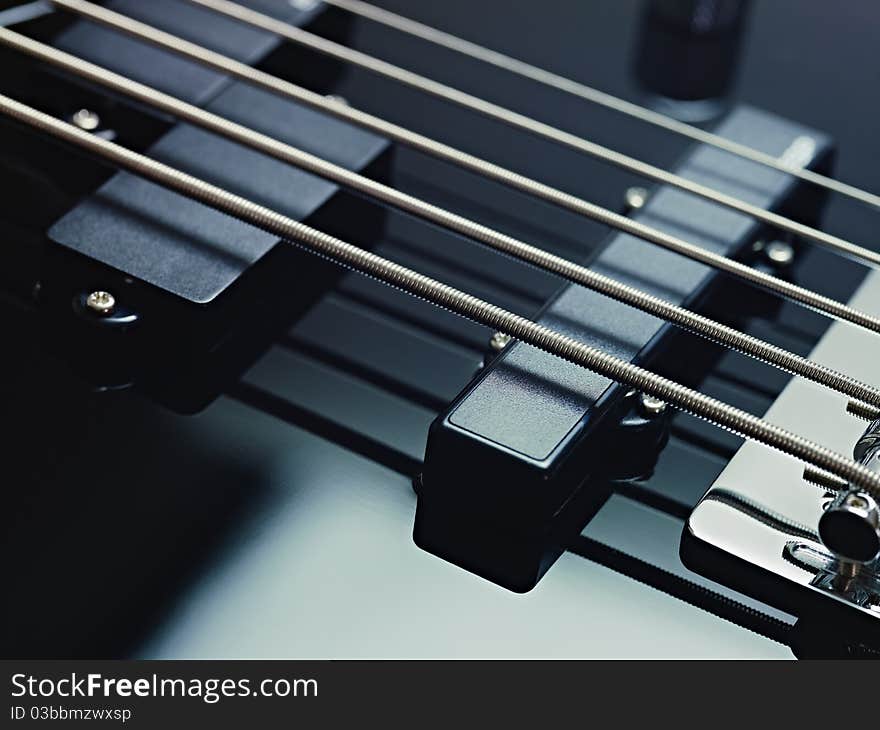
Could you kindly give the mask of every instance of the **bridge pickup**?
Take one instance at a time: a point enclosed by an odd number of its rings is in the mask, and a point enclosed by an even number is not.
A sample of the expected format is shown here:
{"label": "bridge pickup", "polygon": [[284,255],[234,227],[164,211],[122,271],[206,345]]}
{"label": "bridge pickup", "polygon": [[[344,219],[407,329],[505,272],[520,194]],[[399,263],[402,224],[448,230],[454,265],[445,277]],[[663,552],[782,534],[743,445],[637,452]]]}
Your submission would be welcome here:
{"label": "bridge pickup", "polygon": [[[632,464],[663,445],[663,433],[652,433],[638,417],[635,431],[622,427],[622,420],[635,416],[626,388],[518,342],[505,348],[431,425],[420,489],[413,539],[422,548],[515,591],[531,590],[562,550],[571,531],[579,531],[607,496],[609,481],[632,476]],[[539,317],[540,322],[630,361],[666,371],[680,381],[699,375],[701,358],[719,351],[655,318],[578,286],[567,285],[545,306]],[[705,311],[713,294],[732,283],[714,270],[626,234],[614,233],[591,267],[673,302]],[[822,195],[787,175],[701,145],[693,148],[675,172],[746,201],[812,223],[821,210]],[[672,188],[659,187],[635,216],[638,220],[729,257],[746,258],[765,231],[752,219]],[[800,154],[799,164],[826,170],[833,159],[829,140],[819,133],[755,109],[740,106],[717,129],[721,135],[777,156]],[[736,297],[737,311],[745,309],[745,298]]]}
{"label": "bridge pickup", "polygon": [[[51,227],[43,290],[51,341],[74,356],[87,345],[105,356],[90,358],[89,376],[106,386],[134,384],[179,411],[197,411],[212,400],[273,335],[287,326],[340,276],[339,267],[288,245],[279,246],[277,238],[134,175],[120,171]],[[58,47],[354,170],[381,179],[390,162],[391,144],[376,135],[89,22],[78,21],[55,40]],[[179,123],[149,148],[146,154],[298,219],[369,246],[383,225],[382,211],[327,181],[192,126]],[[115,0],[113,9],[252,64],[275,62],[290,69],[302,66],[305,59],[275,37],[183,0],[138,1]],[[91,321],[85,302],[89,291],[106,290],[115,296],[119,316]],[[318,11],[300,12],[287,3],[253,0],[246,4],[298,24],[312,23]],[[328,80],[330,72],[309,56],[309,68]],[[108,363],[99,373],[92,369],[96,361]]]}

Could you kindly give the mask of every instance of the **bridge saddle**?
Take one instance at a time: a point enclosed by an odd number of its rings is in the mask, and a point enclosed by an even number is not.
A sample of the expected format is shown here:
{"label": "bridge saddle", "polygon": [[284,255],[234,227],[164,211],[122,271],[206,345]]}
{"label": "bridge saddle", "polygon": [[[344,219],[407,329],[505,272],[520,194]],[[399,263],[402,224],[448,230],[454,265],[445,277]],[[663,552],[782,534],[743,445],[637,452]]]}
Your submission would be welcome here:
{"label": "bridge saddle", "polygon": [[[873,497],[804,468],[795,458],[744,443],[691,514],[682,539],[681,556],[688,567],[796,615],[815,617],[822,630],[839,635],[842,643],[880,639],[880,513]],[[783,428],[797,428],[805,435],[841,453],[852,453],[854,458],[872,469],[880,469],[880,423],[854,419],[854,409],[844,398],[795,378],[788,384],[764,417]],[[818,343],[811,358],[869,382],[876,380],[876,363],[880,353],[880,339],[835,322]],[[868,312],[880,312],[880,274],[870,273],[850,302]]]}

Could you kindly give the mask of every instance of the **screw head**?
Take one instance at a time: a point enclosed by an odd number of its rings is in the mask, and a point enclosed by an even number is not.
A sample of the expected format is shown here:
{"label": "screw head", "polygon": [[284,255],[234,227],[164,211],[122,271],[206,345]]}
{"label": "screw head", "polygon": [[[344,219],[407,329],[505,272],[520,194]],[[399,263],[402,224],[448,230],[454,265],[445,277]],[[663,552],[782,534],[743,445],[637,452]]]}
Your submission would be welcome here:
{"label": "screw head", "polygon": [[856,494],[850,494],[846,500],[847,506],[860,510],[866,510],[870,507],[868,501],[863,496]]}
{"label": "screw head", "polygon": [[109,315],[115,307],[116,302],[114,296],[108,292],[104,291],[96,291],[89,294],[86,300],[86,306],[95,313],[104,316]]}
{"label": "screw head", "polygon": [[511,341],[511,336],[500,332],[495,332],[489,342],[489,344],[491,349],[496,352],[502,351]]}
{"label": "screw head", "polygon": [[649,192],[646,188],[639,186],[634,186],[626,189],[624,196],[624,200],[626,207],[630,210],[639,210],[646,204],[649,196]]}
{"label": "screw head", "polygon": [[348,100],[344,97],[340,95],[333,94],[329,94],[324,97],[329,101],[334,102],[340,105],[345,106],[349,106]]}
{"label": "screw head", "polygon": [[73,124],[85,131],[95,131],[100,125],[101,121],[99,116],[96,112],[84,108],[77,111],[72,117]]}
{"label": "screw head", "polygon": [[315,8],[319,4],[319,0],[289,0],[290,6],[297,10],[304,12],[307,12]]}
{"label": "screw head", "polygon": [[770,262],[778,266],[788,266],[793,262],[794,256],[794,249],[790,244],[780,241],[772,241],[764,248],[764,254]]}
{"label": "screw head", "polygon": [[660,399],[650,395],[643,393],[640,396],[639,404],[642,411],[647,417],[655,417],[664,413],[668,406],[666,402]]}

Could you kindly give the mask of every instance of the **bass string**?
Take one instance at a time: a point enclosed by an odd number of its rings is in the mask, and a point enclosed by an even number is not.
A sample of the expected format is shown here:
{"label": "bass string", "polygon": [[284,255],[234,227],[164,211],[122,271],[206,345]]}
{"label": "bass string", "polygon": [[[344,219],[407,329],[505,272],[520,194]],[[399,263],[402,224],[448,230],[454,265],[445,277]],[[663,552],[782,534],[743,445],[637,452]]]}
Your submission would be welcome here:
{"label": "bass string", "polygon": [[676,407],[744,437],[780,451],[843,480],[880,499],[880,476],[852,459],[746,412],[593,347],[375,254],[322,232],[212,184],[43,113],[4,95],[0,95],[0,112],[21,123],[95,155],[117,166],[290,241],[357,271],[479,323],[508,333],[517,339],[580,366],[659,398]]}
{"label": "bass string", "polygon": [[90,81],[213,133],[367,195],[373,199],[458,233],[545,271],[586,287],[708,338],[717,343],[824,386],[855,399],[866,410],[875,411],[880,405],[880,390],[820,364],[727,326],[629,285],[480,224],[332,163],[298,148],[104,68],[8,29],[0,28],[0,44]]}
{"label": "bass string", "polygon": [[[880,265],[880,253],[865,247],[721,192],[711,187],[680,176],[572,133],[387,62],[370,55],[329,40],[298,27],[228,0],[187,0],[193,4],[202,6],[251,26],[274,33],[302,46],[342,62],[359,67],[528,133],[582,153],[650,180],[671,186],[748,216],[763,223],[818,244],[834,252],[863,264],[874,266]],[[81,5],[83,0],[57,0],[58,5]]]}
{"label": "bass string", "polygon": [[89,19],[264,89],[285,98],[291,99],[376,133],[429,155],[608,226],[633,235],[729,274],[739,279],[832,317],[846,321],[880,333],[880,318],[858,310],[811,290],[801,287],[615,212],[381,118],[354,108],[252,67],[209,49],[126,16],[82,0],[53,0],[57,5]]}
{"label": "bass string", "polygon": [[880,208],[880,196],[842,181],[805,168],[789,165],[779,158],[676,119],[546,69],[513,57],[412,19],[360,0],[322,0],[324,3],[503,70],[638,120],[785,173],[875,208]]}

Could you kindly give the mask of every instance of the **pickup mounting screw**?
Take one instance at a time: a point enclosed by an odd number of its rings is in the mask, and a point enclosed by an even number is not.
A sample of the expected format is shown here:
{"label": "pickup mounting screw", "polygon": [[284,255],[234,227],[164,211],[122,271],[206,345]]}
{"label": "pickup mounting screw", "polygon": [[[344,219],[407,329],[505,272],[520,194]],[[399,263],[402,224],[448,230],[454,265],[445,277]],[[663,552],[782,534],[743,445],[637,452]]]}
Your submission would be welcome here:
{"label": "pickup mounting screw", "polygon": [[633,211],[643,208],[647,201],[649,196],[649,192],[646,188],[639,186],[634,186],[629,188],[625,191],[624,198],[625,205],[628,210]]}
{"label": "pickup mounting screw", "polygon": [[94,131],[100,126],[101,122],[99,115],[95,112],[89,109],[83,108],[74,113],[71,120],[75,126],[85,131]]}
{"label": "pickup mounting screw", "polygon": [[764,250],[764,254],[768,260],[773,264],[780,267],[790,266],[794,259],[794,249],[789,243],[782,241],[772,241],[765,246]]}
{"label": "pickup mounting screw", "polygon": [[511,336],[501,332],[495,332],[490,340],[489,345],[492,350],[496,352],[501,352],[511,341]]}
{"label": "pickup mounting screw", "polygon": [[642,411],[647,417],[655,417],[664,413],[667,408],[667,403],[664,401],[654,396],[643,393],[640,396],[639,404]]}
{"label": "pickup mounting screw", "polygon": [[304,12],[307,12],[315,8],[319,4],[319,0],[289,0],[290,6],[297,10]]}
{"label": "pickup mounting screw", "polygon": [[107,291],[94,291],[87,296],[86,301],[86,306],[92,311],[102,316],[109,315],[113,310],[116,304],[115,297]]}

